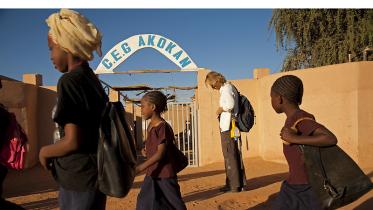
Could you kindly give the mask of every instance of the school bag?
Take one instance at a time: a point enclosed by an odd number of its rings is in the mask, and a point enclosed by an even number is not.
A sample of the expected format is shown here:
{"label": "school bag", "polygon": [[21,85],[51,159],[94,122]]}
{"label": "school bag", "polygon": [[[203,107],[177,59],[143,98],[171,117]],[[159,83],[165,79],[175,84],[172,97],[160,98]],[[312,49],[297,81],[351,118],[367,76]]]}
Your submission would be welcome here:
{"label": "school bag", "polygon": [[255,119],[255,113],[253,108],[250,102],[247,98],[247,97],[241,94],[236,87],[232,85],[238,94],[238,112],[236,116],[235,117],[236,121],[236,125],[242,133],[243,132],[249,132],[252,127],[253,127]]}
{"label": "school bag", "polygon": [[[169,158],[173,169],[176,174],[178,173],[187,167],[189,162],[187,157],[178,147],[175,138],[174,139],[173,137],[172,142],[169,143],[168,149],[170,149],[170,153],[171,157],[167,157]],[[172,130],[171,126],[168,123],[164,122],[162,122],[167,124],[165,125],[169,128],[168,129]]]}
{"label": "school bag", "polygon": [[[299,145],[300,148],[303,154],[309,182],[313,190],[319,199],[323,209],[335,209],[351,203],[372,189],[373,185],[369,177],[365,175],[363,171],[359,167],[341,148],[336,145],[324,147],[319,147],[307,145]],[[303,120],[314,120],[313,118],[305,117],[297,120],[291,128],[297,132],[296,125]]]}
{"label": "school bag", "polygon": [[176,143],[170,143],[172,144],[170,148],[171,148],[172,152],[171,152],[172,154],[171,161],[176,174],[178,173],[188,166],[188,158],[184,155],[182,151],[178,150],[180,149],[174,144]]}
{"label": "school bag", "polygon": [[134,143],[134,139],[129,126],[125,119],[125,113],[123,105],[119,102],[107,102],[103,112],[99,129],[99,140],[97,153],[98,175],[98,186],[100,191],[105,194],[114,197],[121,198],[127,195],[132,186],[135,176],[136,159],[137,159],[136,151]]}
{"label": "school bag", "polygon": [[24,169],[27,149],[27,137],[24,131],[17,121],[14,113],[9,113],[9,125],[6,132],[6,138],[2,145],[0,149],[0,162],[5,166],[11,169],[20,170]]}

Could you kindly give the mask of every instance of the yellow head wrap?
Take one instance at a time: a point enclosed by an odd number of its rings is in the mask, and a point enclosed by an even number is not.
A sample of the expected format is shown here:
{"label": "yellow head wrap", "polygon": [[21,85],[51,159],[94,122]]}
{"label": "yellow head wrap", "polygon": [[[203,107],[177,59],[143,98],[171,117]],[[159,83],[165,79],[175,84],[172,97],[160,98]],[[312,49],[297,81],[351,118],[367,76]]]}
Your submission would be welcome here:
{"label": "yellow head wrap", "polygon": [[66,51],[85,60],[93,60],[93,52],[95,49],[100,57],[102,53],[101,50],[101,41],[102,37],[100,33],[96,27],[83,16],[77,12],[72,10],[66,9],[61,9],[60,13],[55,13],[49,16],[46,21],[48,26],[50,27],[49,34],[54,42]]}

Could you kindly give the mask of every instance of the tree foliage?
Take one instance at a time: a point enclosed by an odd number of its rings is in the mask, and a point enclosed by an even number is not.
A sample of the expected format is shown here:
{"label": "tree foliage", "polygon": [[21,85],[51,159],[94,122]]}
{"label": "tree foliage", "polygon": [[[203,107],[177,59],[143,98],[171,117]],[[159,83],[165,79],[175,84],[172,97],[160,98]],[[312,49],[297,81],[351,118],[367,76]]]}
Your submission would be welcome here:
{"label": "tree foliage", "polygon": [[[351,54],[352,61],[359,61],[363,60],[363,51],[368,47],[373,48],[373,9],[277,9],[273,11],[272,17],[269,23],[269,27],[273,29],[276,35],[276,43],[277,49],[281,48],[285,50],[287,54],[283,62],[282,70],[285,71],[305,68],[309,68],[333,64],[343,63],[349,61],[349,54]],[[371,59],[372,55],[368,58]]]}

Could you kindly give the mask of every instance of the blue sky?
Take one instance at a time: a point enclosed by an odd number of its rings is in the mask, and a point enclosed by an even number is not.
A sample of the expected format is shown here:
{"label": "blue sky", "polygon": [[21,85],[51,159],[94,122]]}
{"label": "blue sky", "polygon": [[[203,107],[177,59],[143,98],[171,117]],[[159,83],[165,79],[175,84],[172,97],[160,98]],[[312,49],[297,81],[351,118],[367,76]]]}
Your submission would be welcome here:
{"label": "blue sky", "polygon": [[[185,50],[198,66],[221,72],[229,79],[252,78],[252,68],[270,68],[272,72],[277,72],[281,67],[284,52],[276,50],[275,39],[275,34],[268,29],[268,24],[273,11],[269,9],[250,9],[238,10],[216,9],[117,9],[83,9],[77,10],[93,22],[103,34],[103,55],[107,52],[117,43],[137,34],[153,33],[161,35],[174,41]],[[61,75],[52,66],[47,45],[47,36],[48,28],[45,23],[45,19],[58,9],[23,9],[7,10],[1,9],[0,14],[0,25],[1,29],[0,38],[0,74],[16,79],[21,80],[24,73],[38,73],[43,75],[44,85],[55,85]],[[196,73],[173,73],[171,74],[112,75],[100,77],[112,85],[130,85],[146,83],[156,87],[171,85],[187,86],[196,84]],[[149,69],[178,69],[178,67],[154,49],[143,49],[132,56],[124,63],[118,67],[118,71]],[[94,59],[90,64],[94,70],[101,60],[96,54]]]}

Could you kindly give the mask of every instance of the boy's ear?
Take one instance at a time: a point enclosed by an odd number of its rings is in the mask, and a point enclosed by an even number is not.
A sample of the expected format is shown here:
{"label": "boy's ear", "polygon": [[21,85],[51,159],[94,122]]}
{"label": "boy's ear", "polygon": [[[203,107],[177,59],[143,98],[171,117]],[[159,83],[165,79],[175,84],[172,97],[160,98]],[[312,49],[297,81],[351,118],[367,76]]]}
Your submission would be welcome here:
{"label": "boy's ear", "polygon": [[279,95],[279,104],[283,104],[284,103],[284,99],[283,96]]}
{"label": "boy's ear", "polygon": [[152,103],[151,106],[152,111],[155,111],[156,109],[156,105]]}

